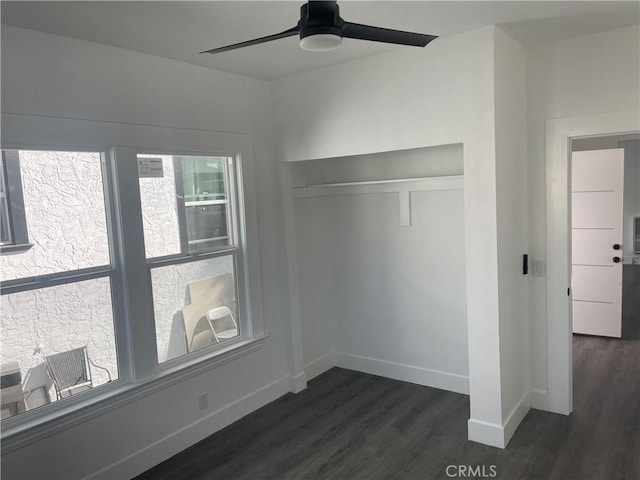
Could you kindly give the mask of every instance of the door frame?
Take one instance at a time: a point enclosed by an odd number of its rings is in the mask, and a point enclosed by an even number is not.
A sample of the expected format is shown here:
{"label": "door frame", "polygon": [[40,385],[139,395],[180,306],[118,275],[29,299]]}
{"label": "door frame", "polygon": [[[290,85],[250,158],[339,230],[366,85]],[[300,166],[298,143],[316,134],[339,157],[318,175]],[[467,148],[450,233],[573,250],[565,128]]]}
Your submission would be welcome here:
{"label": "door frame", "polygon": [[640,130],[640,109],[547,120],[546,132],[546,254],[547,270],[546,293],[547,321],[547,389],[546,410],[567,415],[571,413],[573,400],[572,369],[572,325],[571,296],[567,295],[571,284],[571,245],[570,160],[572,139],[583,137],[606,136],[620,134],[635,133]]}

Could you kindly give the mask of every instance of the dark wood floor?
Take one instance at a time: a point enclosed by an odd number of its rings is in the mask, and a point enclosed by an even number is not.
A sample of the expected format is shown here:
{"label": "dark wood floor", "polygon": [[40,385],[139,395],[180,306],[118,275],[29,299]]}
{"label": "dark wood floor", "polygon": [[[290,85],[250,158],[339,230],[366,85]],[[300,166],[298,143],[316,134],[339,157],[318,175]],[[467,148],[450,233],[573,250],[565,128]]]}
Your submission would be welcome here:
{"label": "dark wood floor", "polygon": [[485,475],[490,477],[494,464],[499,479],[566,479],[587,480],[640,479],[640,342],[637,328],[627,328],[623,341],[583,336],[574,336],[574,412],[570,417],[531,410],[505,451],[467,441],[467,420],[469,416],[469,400],[467,396],[336,368],[312,380],[306,390],[296,395],[288,394],[139,476],[138,480],[185,479],[409,479],[424,480],[449,478],[445,469],[450,465],[485,466]]}

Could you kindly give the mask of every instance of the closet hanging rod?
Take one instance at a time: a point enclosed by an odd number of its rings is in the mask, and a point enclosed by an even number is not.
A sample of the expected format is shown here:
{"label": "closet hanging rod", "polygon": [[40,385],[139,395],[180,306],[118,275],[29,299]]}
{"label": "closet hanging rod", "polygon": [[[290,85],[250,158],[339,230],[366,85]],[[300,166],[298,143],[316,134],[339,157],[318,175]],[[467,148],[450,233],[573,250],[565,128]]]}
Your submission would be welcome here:
{"label": "closet hanging rod", "polygon": [[345,182],[329,183],[309,184],[305,186],[298,187],[294,187],[294,191],[296,189],[314,187],[342,187],[387,184],[399,183],[418,182],[424,182],[444,180],[454,180],[463,179],[464,175],[444,175],[442,176],[418,177],[383,180],[359,181]]}

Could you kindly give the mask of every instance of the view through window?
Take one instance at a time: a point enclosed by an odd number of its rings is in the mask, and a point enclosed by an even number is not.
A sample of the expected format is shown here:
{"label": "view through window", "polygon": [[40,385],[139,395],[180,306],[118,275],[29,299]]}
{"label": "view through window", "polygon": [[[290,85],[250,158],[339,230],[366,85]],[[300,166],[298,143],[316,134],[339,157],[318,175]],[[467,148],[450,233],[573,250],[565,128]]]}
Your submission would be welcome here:
{"label": "view through window", "polygon": [[152,282],[158,362],[163,362],[206,347],[228,341],[240,336],[239,314],[236,298],[236,265],[239,252],[235,230],[236,220],[232,201],[235,197],[233,157],[179,156],[138,154],[141,199],[144,225],[145,246]]}
{"label": "view through window", "polygon": [[[117,379],[118,373],[112,306],[112,276],[114,271],[111,260],[105,198],[103,155],[99,152],[3,151],[2,219],[2,242],[14,243],[16,238],[11,229],[17,219],[10,212],[21,211],[33,246],[27,250],[2,251],[0,279],[2,283],[0,325],[2,332],[0,354],[2,418],[16,415],[61,399],[72,396]],[[15,191],[22,193],[19,200],[13,195]],[[19,205],[10,205],[17,200]]]}

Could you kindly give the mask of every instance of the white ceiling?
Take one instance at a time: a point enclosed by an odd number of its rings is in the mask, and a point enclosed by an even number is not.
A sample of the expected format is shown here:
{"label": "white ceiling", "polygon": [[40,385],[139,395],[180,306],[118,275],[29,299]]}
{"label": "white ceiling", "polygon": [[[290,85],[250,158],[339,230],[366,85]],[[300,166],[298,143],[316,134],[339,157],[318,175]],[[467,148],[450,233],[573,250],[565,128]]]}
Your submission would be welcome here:
{"label": "white ceiling", "polygon": [[[200,51],[276,33],[296,25],[303,0],[293,1],[213,1],[87,1],[1,2],[1,21],[5,24],[92,41],[258,78],[270,80],[399,48],[411,48],[346,39],[340,49],[329,52],[307,52],[300,49],[294,37],[216,55],[198,54]],[[637,24],[640,18],[640,2],[578,1],[438,2],[412,1],[357,1],[341,0],[341,15],[346,21],[444,36],[452,35],[491,24],[500,25],[515,38],[528,45],[547,42]]]}

